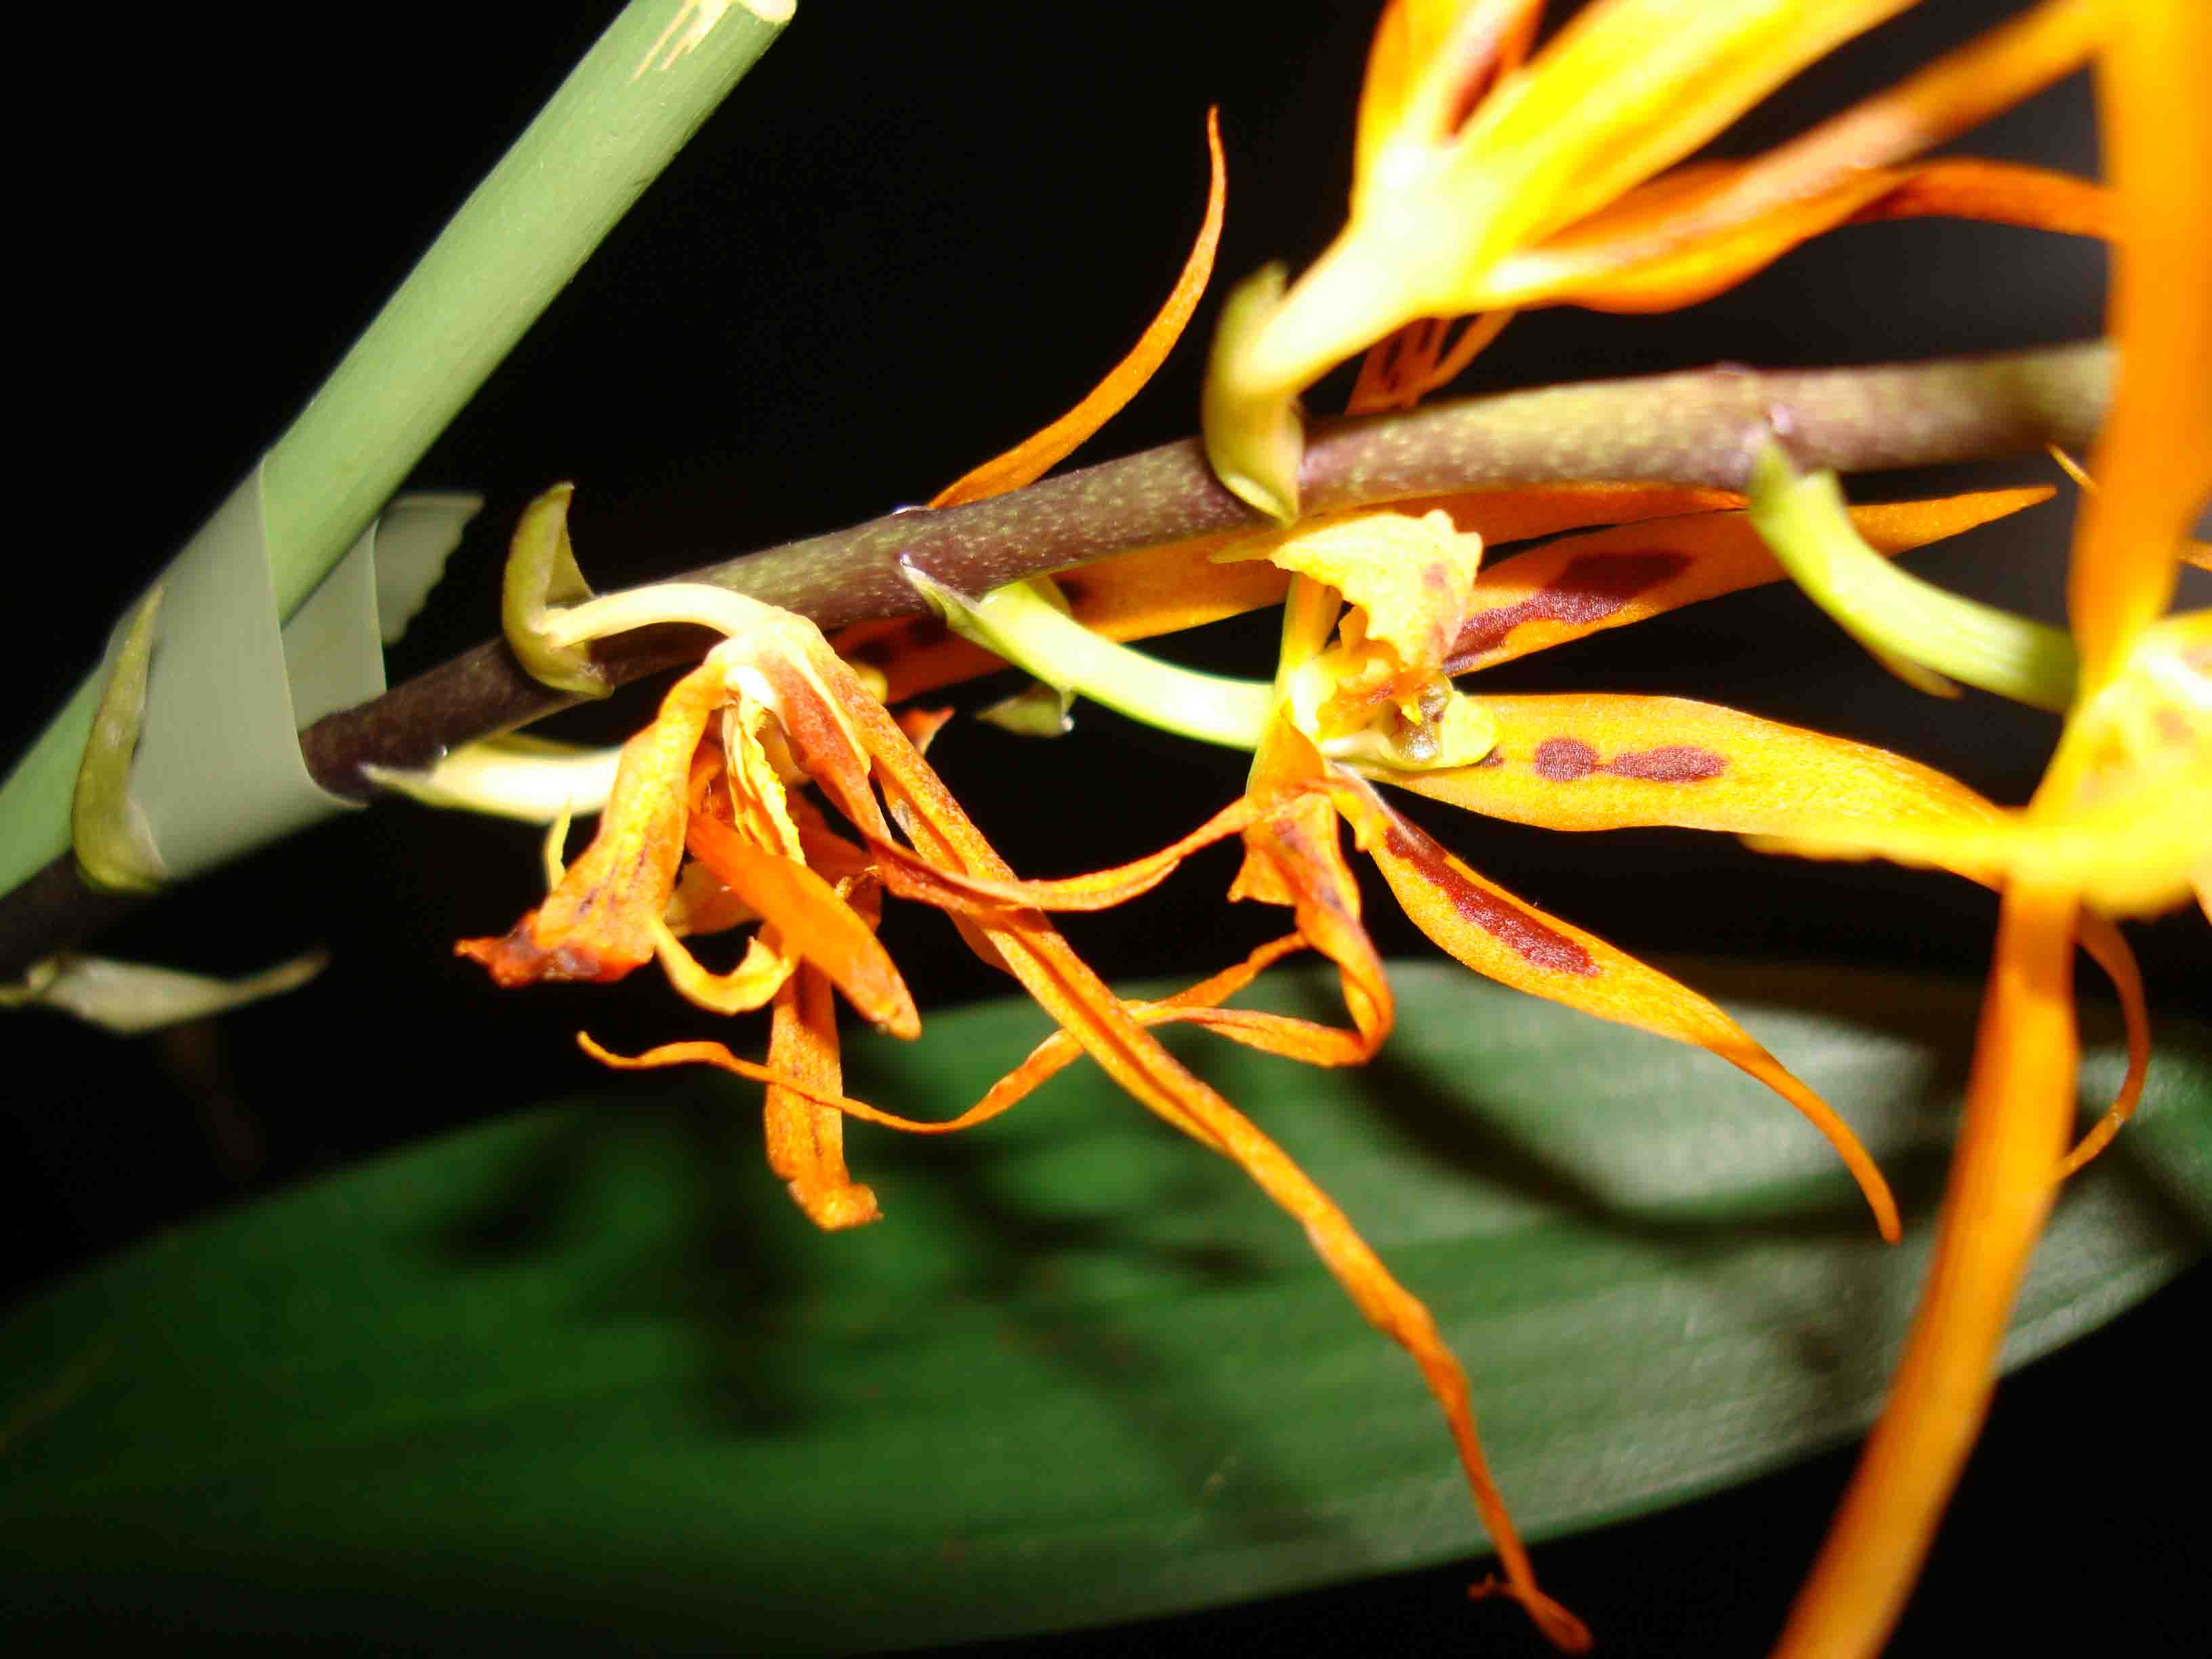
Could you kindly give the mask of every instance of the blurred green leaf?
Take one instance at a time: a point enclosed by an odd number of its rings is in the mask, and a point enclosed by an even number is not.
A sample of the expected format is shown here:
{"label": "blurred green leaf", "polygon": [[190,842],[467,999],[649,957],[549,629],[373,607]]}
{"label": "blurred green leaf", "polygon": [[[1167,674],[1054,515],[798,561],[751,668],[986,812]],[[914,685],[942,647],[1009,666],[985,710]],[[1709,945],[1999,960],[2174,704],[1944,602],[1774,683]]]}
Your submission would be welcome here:
{"label": "blurred green leaf", "polygon": [[[812,1235],[760,1165],[756,1093],[703,1073],[631,1086],[459,1134],[162,1238],[18,1309],[0,1329],[0,1589],[14,1627],[48,1640],[159,1630],[231,1640],[277,1633],[376,1646],[445,1638],[758,1651],[896,1646],[1127,1619],[1448,1559],[1482,1547],[1442,1425],[1409,1363],[1358,1320],[1287,1223],[1232,1168],[1163,1128],[1085,1068],[993,1126],[941,1141],[855,1128],[850,1152],[890,1218],[857,1234]],[[1400,969],[1401,1030],[1364,1074],[1311,1073],[1224,1044],[1177,1043],[1326,1184],[1439,1320],[1470,1370],[1486,1439],[1517,1516],[1541,1536],[1692,1497],[1830,1443],[1869,1419],[1911,1303],[1972,1028],[1973,988],[1826,970],[1701,969],[1695,975],[1862,1129],[1923,1227],[1887,1250],[1821,1142],[1779,1103],[1711,1059],[1426,964]],[[2018,1364],[2111,1319],[2202,1254],[2212,1235],[2212,1037],[2167,1023],[2141,1119],[2065,1196],[2018,1312],[2008,1359]],[[1040,1016],[1011,1002],[933,1018],[921,1045],[856,1044],[854,1091],[922,1115],[965,1106],[1040,1033]],[[1328,981],[1310,972],[1276,981],[1269,1006],[1326,1013]],[[2109,1043],[2084,1066],[2084,1111],[2100,1109],[2120,1069]]]}

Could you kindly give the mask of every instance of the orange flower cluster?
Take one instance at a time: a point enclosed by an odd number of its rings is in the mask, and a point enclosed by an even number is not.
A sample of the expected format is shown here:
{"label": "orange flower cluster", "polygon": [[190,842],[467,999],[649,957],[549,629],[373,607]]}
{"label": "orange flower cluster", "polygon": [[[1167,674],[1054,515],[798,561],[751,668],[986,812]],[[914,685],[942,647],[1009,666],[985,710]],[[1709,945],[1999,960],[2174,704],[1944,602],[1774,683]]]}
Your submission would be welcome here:
{"label": "orange flower cluster", "polygon": [[[502,982],[615,979],[657,957],[678,992],[712,1012],[773,1008],[765,1065],[702,1041],[603,1060],[622,1067],[707,1063],[765,1084],[769,1163],[811,1219],[833,1229],[877,1219],[875,1197],[845,1166],[843,1117],[927,1133],[974,1126],[1085,1053],[1159,1117],[1242,1167],[1300,1224],[1361,1312],[1411,1353],[1443,1409],[1512,1595],[1562,1647],[1585,1647],[1589,1632],[1540,1591],[1478,1443],[1465,1376],[1432,1322],[1322,1190],[1247,1118],[1166,1053],[1149,1028],[1184,1023],[1317,1066],[1358,1064],[1388,1037],[1395,1008],[1340,830],[1425,934],[1476,972],[1588,1012],[1702,1047],[1772,1087],[1837,1147],[1888,1237],[1898,1213],[1881,1173],[1829,1107],[1705,997],[1484,879],[1384,799],[1387,784],[1487,816],[1568,831],[1664,824],[1760,837],[1802,850],[1912,857],[2004,890],[2000,966],[1969,1113],[1969,1143],[2012,1146],[2016,1094],[2039,1101],[2032,1153],[2006,1154],[2004,1227],[1979,1199],[1954,1198],[1942,1246],[1994,1275],[1938,1283],[1967,1313],[1929,1311],[1892,1417],[1791,1638],[1800,1651],[1867,1651],[1907,1585],[1979,1412],[1929,1402],[1958,1366],[1984,1377],[2018,1271],[2058,1174],[2072,1097],[2064,967],[2078,942],[2118,985],[2130,1027],[2129,1079],[2084,1157],[2132,1109],[2148,1053],[2136,969],[2092,881],[2033,863],[2071,812],[2128,796],[2116,716],[2087,719],[2060,805],[2026,827],[1954,781],[1895,755],[1698,702],[1636,696],[1480,696],[1455,683],[1474,671],[1784,575],[1729,494],[1601,481],[1423,501],[1134,554],[1086,568],[1073,617],[1098,641],[1125,641],[1282,601],[1285,629],[1244,793],[1178,843],[1120,868],[1058,881],[1021,881],[988,844],[922,753],[943,714],[890,715],[884,703],[999,665],[978,646],[880,624],[827,641],[805,621],[717,589],[672,585],[538,611],[552,650],[651,622],[703,623],[726,636],[627,747],[593,843],[512,933],[459,945]],[[1598,0],[1532,59],[1535,0],[1393,0],[1378,31],[1360,112],[1352,216],[1343,237],[1296,286],[1276,275],[1230,303],[1208,386],[1207,438],[1225,482],[1287,520],[1296,514],[1297,392],[1334,362],[1370,346],[1354,408],[1406,404],[1451,375],[1517,307],[1559,302],[1656,310],[1717,293],[1809,236],[1856,217],[1948,212],[2126,238],[2212,269],[2202,111],[2150,64],[2212,60],[2192,0],[2141,7],[2126,84],[2156,107],[2121,129],[2122,210],[2095,186],[2014,167],[1901,160],[2077,66],[2106,38],[2103,7],[2056,0],[1756,161],[1666,169],[1804,64],[1907,0],[1681,8],[1650,0]],[[2137,376],[2137,345],[2191,326],[2134,264],[2118,311],[2130,370],[2075,573],[2090,696],[2130,681],[2188,523],[2206,490],[2212,358],[2201,309],[2184,362]],[[884,893],[943,909],[980,957],[1017,977],[1060,1028],[965,1114],[921,1123],[843,1095],[832,991],[895,1036],[919,1032],[914,1000],[874,933]],[[1199,848],[1236,836],[1243,854],[1230,896],[1287,908],[1292,932],[1173,998],[1125,1001],[1074,954],[1048,915],[1134,899]],[[1208,277],[1224,205],[1220,143],[1209,118],[1214,183],[1203,232],[1172,297],[1132,355],[1066,417],[948,489],[933,506],[980,499],[1041,477],[1128,399],[1174,344]],[[1857,532],[1883,554],[1922,545],[2027,505],[2048,492],[2008,491],[1856,511]],[[1223,1006],[1276,959],[1310,947],[1338,968],[1346,1027]],[[2200,150],[2185,236],[2134,196],[2155,123],[2190,121]],[[736,969],[710,973],[684,940],[750,924],[757,928]],[[2206,714],[2184,692],[2166,721],[2201,788]],[[2150,678],[2212,680],[2202,642],[2160,642]],[[2123,434],[2171,433],[2164,461]],[[1498,544],[1558,538],[1486,567]],[[865,650],[881,678],[866,684],[843,656]]]}

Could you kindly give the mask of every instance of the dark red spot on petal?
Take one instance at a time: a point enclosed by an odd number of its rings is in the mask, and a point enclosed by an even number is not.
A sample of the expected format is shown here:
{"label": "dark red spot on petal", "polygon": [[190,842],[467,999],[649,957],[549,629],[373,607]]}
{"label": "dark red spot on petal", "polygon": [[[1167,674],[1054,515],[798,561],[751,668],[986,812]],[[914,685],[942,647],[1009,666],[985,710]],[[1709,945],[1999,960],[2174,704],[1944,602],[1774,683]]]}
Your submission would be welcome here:
{"label": "dark red spot on petal", "polygon": [[1693,745],[1667,745],[1646,750],[1623,752],[1604,764],[1603,770],[1614,775],[1643,781],[1667,783],[1690,783],[1710,780],[1721,775],[1728,767],[1725,757],[1711,750]]}
{"label": "dark red spot on petal", "polygon": [[1531,762],[1539,775],[1552,781],[1569,782],[1581,780],[1598,769],[1599,752],[1589,744],[1572,738],[1553,738],[1546,740],[1536,748]]}
{"label": "dark red spot on petal", "polygon": [[1389,825],[1385,838],[1388,849],[1416,867],[1425,880],[1444,895],[1460,917],[1501,942],[1530,964],[1545,970],[1593,977],[1601,970],[1585,947],[1547,925],[1534,915],[1476,885],[1455,868],[1440,846],[1415,827],[1398,819]]}
{"label": "dark red spot on petal", "polygon": [[1474,659],[1500,647],[1515,629],[1532,621],[1550,620],[1570,625],[1589,625],[1614,614],[1636,598],[1675,577],[1692,562],[1691,556],[1652,549],[1649,550],[1585,555],[1573,559],[1544,587],[1520,601],[1473,614],[1464,621],[1446,666],[1448,672],[1460,672]]}
{"label": "dark red spot on petal", "polygon": [[1475,765],[1484,768],[1501,767],[1506,763],[1503,751],[1493,748],[1479,761]]}

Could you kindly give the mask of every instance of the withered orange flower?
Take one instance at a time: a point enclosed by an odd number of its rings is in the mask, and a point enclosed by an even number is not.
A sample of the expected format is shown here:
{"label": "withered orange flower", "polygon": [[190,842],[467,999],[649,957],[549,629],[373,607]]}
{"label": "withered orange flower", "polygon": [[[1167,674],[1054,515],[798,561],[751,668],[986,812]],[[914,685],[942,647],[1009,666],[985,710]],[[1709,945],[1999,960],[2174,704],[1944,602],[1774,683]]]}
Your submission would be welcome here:
{"label": "withered orange flower", "polygon": [[[936,721],[926,715],[901,725],[808,622],[716,587],[672,583],[551,610],[533,599],[532,625],[549,653],[569,651],[592,638],[664,621],[705,624],[726,638],[669,693],[654,723],[626,744],[598,835],[540,906],[506,935],[458,945],[506,985],[544,979],[612,980],[657,957],[680,993],[712,1011],[775,1005],[768,1065],[743,1060],[720,1042],[678,1042],[624,1059],[582,1037],[586,1051],[619,1068],[707,1063],[765,1084],[769,1163],[812,1219],[828,1228],[877,1219],[873,1194],[849,1178],[842,1153],[842,1115],[925,1133],[964,1127],[1006,1109],[1061,1060],[1033,1057],[969,1113],[934,1124],[902,1118],[842,1096],[831,987],[884,1030],[910,1036],[918,1028],[910,995],[873,935],[875,888],[943,908],[981,958],[1013,975],[1058,1023],[1064,1054],[1086,1053],[1157,1115],[1238,1164],[1300,1224],[1363,1316],[1409,1352],[1444,1413],[1468,1483],[1506,1571],[1502,1586],[1560,1646],[1586,1648],[1585,1628],[1540,1590],[1477,1439],[1466,1376],[1424,1305],[1397,1282],[1335,1205],[1267,1136],[1160,1047],[1146,1024],[1224,998],[1298,940],[1285,940],[1166,1005],[1124,1004],[1069,947],[1043,911],[1118,902],[1158,881],[1189,848],[1249,823],[1254,808],[1241,800],[1179,846],[1120,870],[1063,882],[1019,883],[967,817],[920,752]],[[945,491],[940,505],[1016,487],[1042,474],[1127,401],[1172,343],[1208,273],[1223,198],[1219,139],[1208,118],[1214,183],[1205,232],[1176,292],[1137,349],[1073,415]],[[682,938],[757,921],[759,927],[738,969],[716,975],[700,967]],[[811,783],[845,822],[842,831],[797,790]],[[532,511],[565,511],[565,489]]]}
{"label": "withered orange flower", "polygon": [[[659,720],[629,744],[598,835],[544,904],[504,937],[465,941],[458,948],[507,985],[544,979],[611,980],[658,956],[679,992],[721,1012],[775,1000],[768,1065],[742,1060],[720,1042],[681,1042],[624,1060],[584,1039],[588,1051],[619,1067],[708,1063],[766,1084],[769,1161],[811,1218],[830,1228],[875,1219],[873,1195],[849,1178],[842,1157],[840,1113],[911,1131],[939,1132],[981,1121],[1017,1100],[1042,1073],[1032,1064],[962,1118],[933,1125],[898,1117],[842,1095],[831,986],[883,1030],[908,1036],[919,1029],[907,989],[873,937],[866,896],[873,884],[948,910],[979,956],[1017,977],[1079,1047],[1158,1116],[1239,1164],[1300,1224],[1361,1311],[1412,1354],[1445,1412],[1469,1480],[1506,1564],[1510,1589],[1562,1644],[1582,1644],[1581,1627],[1538,1591],[1476,1441],[1465,1377],[1423,1305],[1396,1282],[1337,1206],[1255,1126],[1168,1054],[1146,1028],[1151,1010],[1124,1005],[1071,950],[1037,904],[1076,908],[1121,900],[1158,880],[1184,848],[1096,878],[1034,884],[1016,882],[902,729],[807,622],[720,589],[674,583],[586,602],[557,616],[550,628],[560,645],[655,622],[703,623],[729,635],[665,700]],[[757,920],[761,927],[743,963],[721,976],[702,970],[678,936]],[[801,781],[817,785],[854,839],[794,792]],[[1249,817],[1241,804],[1193,842]]]}

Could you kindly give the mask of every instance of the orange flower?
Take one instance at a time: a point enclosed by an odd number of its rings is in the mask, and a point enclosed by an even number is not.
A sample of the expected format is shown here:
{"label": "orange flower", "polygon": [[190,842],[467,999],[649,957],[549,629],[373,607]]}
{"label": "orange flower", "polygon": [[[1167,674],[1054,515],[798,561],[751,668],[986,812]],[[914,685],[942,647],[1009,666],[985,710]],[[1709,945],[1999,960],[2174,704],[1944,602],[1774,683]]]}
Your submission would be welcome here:
{"label": "orange flower", "polygon": [[[1516,309],[1564,302],[1631,313],[1671,309],[1721,293],[1811,237],[1852,219],[1954,215],[2084,234],[2103,234],[2106,204],[2094,185],[2039,170],[1970,161],[1893,165],[2008,106],[2086,61],[2102,27],[2100,0],[2053,0],[1753,161],[1672,167],[1814,60],[1909,5],[1911,0],[1755,0],[1686,7],[1669,0],[1596,0],[1524,64],[1541,0],[1392,0],[1378,26],[1360,102],[1350,213],[1345,230],[1294,285],[1273,266],[1240,288],[1225,306],[1203,413],[1209,455],[1228,488],[1285,522],[1297,515],[1297,464],[1304,442],[1292,399],[1337,362],[1395,334],[1391,348],[1366,363],[1352,406],[1360,412],[1407,404],[1455,376]],[[1445,319],[1488,312],[1452,343]]]}

